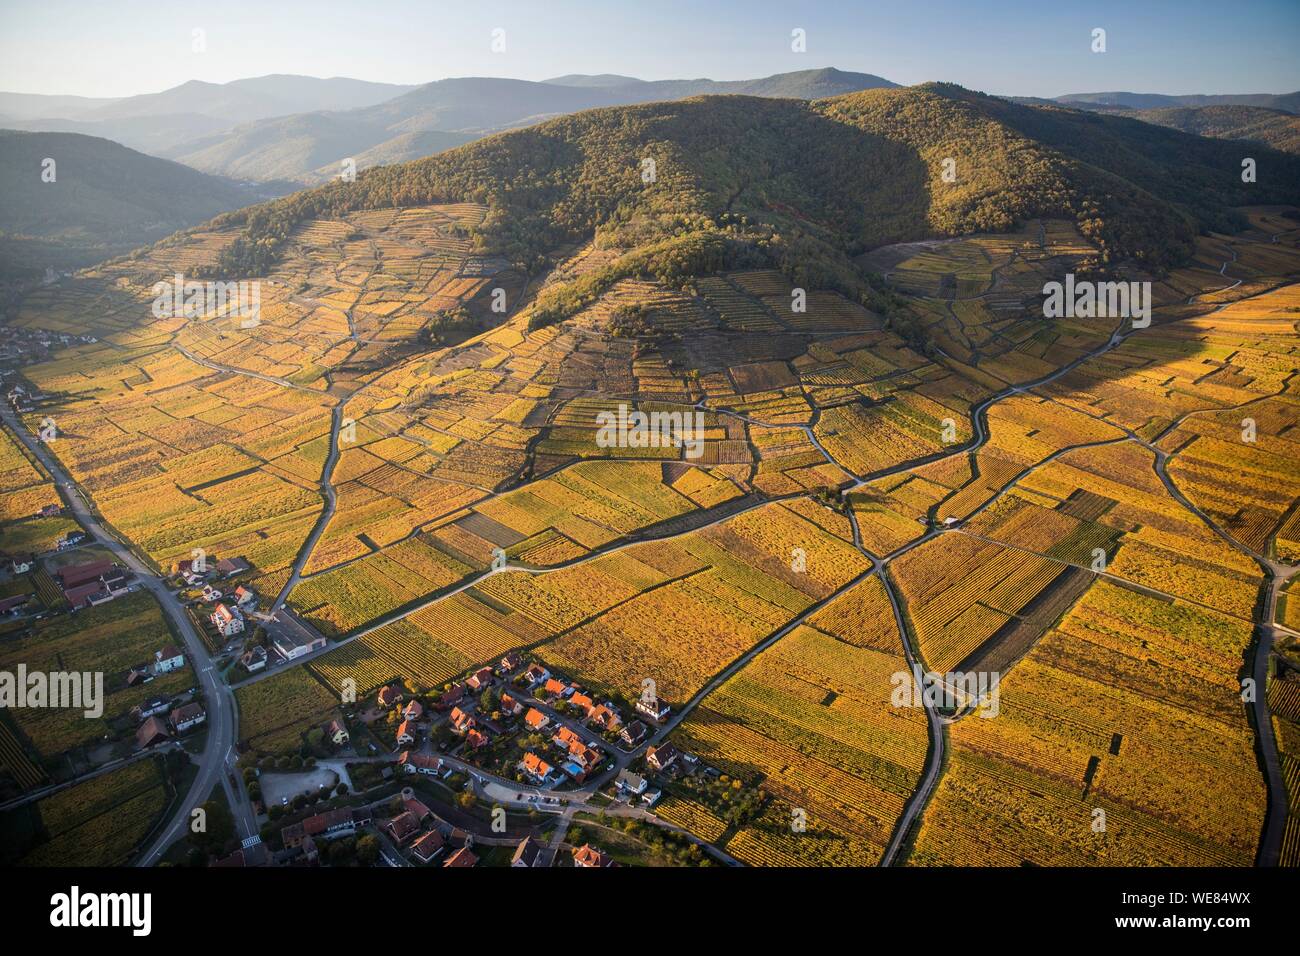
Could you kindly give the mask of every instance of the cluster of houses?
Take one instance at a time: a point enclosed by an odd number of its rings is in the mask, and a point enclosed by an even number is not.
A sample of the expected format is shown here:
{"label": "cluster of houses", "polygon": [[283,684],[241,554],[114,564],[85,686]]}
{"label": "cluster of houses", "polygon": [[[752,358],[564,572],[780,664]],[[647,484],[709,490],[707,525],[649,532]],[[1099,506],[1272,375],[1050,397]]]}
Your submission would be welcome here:
{"label": "cluster of houses", "polygon": [[[476,713],[473,696],[496,686],[499,678],[505,678],[523,663],[514,653],[504,656],[496,668],[482,667],[460,682],[454,684],[432,705],[437,712],[449,712],[448,725],[453,732],[464,739],[468,750],[476,750],[486,746],[501,729],[484,715]],[[396,742],[399,747],[409,747],[418,744],[420,739],[419,723],[424,714],[423,706],[417,701],[411,701],[402,710],[402,721],[397,729]],[[380,707],[389,708],[402,700],[401,690],[395,685],[388,685],[380,689],[377,700]],[[501,713],[506,716],[517,716],[524,707],[514,695],[504,691],[501,696]]]}
{"label": "cluster of houses", "polygon": [[[470,759],[504,731],[495,721],[521,718],[524,732],[546,736],[546,747],[534,746],[525,751],[516,768],[523,778],[540,787],[552,787],[570,781],[579,785],[594,774],[608,758],[600,736],[632,751],[651,735],[646,721],[661,723],[670,715],[668,707],[654,700],[637,702],[637,717],[628,721],[613,702],[598,700],[578,684],[555,675],[537,661],[526,665],[518,653],[510,652],[493,667],[483,666],[439,696],[432,709],[447,713],[447,729],[463,741],[462,757]],[[402,710],[395,737],[398,749],[418,748],[421,741],[421,720],[427,716],[418,701],[410,701]],[[407,771],[443,776],[445,772],[439,760],[405,753],[399,762]],[[499,714],[485,715],[474,699],[484,691],[504,683],[499,698]],[[400,704],[403,695],[398,685],[388,685],[378,690],[377,705],[387,710]],[[572,721],[555,716],[555,712],[571,715]],[[591,732],[591,737],[572,725],[576,723]]]}
{"label": "cluster of houses", "polygon": [[[324,811],[283,827],[280,834],[285,853],[279,861],[297,865],[319,864],[323,845],[335,839],[353,836],[372,826],[397,849],[419,864],[455,868],[472,867],[479,863],[473,835],[441,819],[408,787],[401,792],[390,816],[375,817],[371,807],[339,808]],[[534,836],[525,836],[515,847],[510,863],[511,868],[542,868],[552,866],[553,853]],[[578,868],[605,868],[619,865],[607,853],[588,844],[571,849],[573,865]],[[213,866],[251,866],[265,862],[264,855],[255,862],[237,852],[217,862]],[[421,755],[403,754],[409,772],[416,764],[433,766],[441,761]]]}
{"label": "cluster of houses", "polygon": [[34,389],[29,389],[21,384],[12,385],[6,394],[7,400],[16,413],[33,413],[45,401],[51,397],[44,392]]}
{"label": "cluster of houses", "polygon": [[210,616],[211,622],[221,636],[229,638],[245,632],[245,622],[244,615],[256,609],[258,601],[256,593],[252,590],[241,585],[234,590],[232,603],[228,604],[220,601],[220,592],[214,592],[218,602]]}
{"label": "cluster of houses", "polygon": [[612,702],[598,702],[577,684],[559,679],[538,663],[533,663],[521,674],[519,683],[525,685],[529,691],[536,693],[540,686],[540,696],[553,704],[565,703],[581,712],[586,725],[604,732],[619,731],[624,725],[624,718]]}
{"label": "cluster of houses", "polygon": [[[531,751],[526,752],[519,766],[527,778],[539,786],[544,786],[558,782],[563,774],[577,783],[581,783],[604,762],[605,756],[597,746],[567,725],[558,725],[550,740],[552,748],[558,755],[558,767],[554,766],[543,757]],[[543,732],[549,728],[551,721],[545,714],[535,708],[529,708],[524,718],[526,727],[536,732]]]}
{"label": "cluster of houses", "polygon": [[296,856],[305,864],[316,864],[319,859],[319,843],[352,835],[373,821],[368,807],[334,809],[310,816],[298,823],[288,825],[281,829],[281,839],[286,850],[301,850]]}
{"label": "cluster of houses", "polygon": [[[530,836],[525,838],[517,845],[510,864],[512,868],[536,868],[549,866],[552,858],[543,845],[537,840]],[[618,865],[609,855],[593,847],[589,843],[572,849],[573,865],[578,868],[598,868],[613,867]]]}
{"label": "cluster of houses", "polygon": [[[478,861],[471,849],[472,838],[461,831],[439,824],[431,810],[408,789],[403,791],[401,811],[384,822],[380,828],[397,847],[408,849],[414,859],[426,865],[446,853],[442,863],[444,867],[474,866]],[[448,853],[453,840],[462,843],[460,847]]]}
{"label": "cluster of houses", "polygon": [[143,749],[171,740],[174,736],[185,733],[206,722],[206,712],[199,702],[190,702],[175,707],[171,697],[157,697],[145,702],[133,709],[132,714],[141,722],[135,736],[138,746]]}
{"label": "cluster of houses", "polygon": [[555,705],[563,703],[579,711],[586,726],[605,734],[617,733],[619,742],[628,751],[643,743],[651,733],[643,718],[662,724],[670,715],[670,709],[660,701],[643,698],[636,703],[637,716],[628,722],[613,702],[598,702],[579,685],[559,678],[537,663],[533,663],[521,674],[518,682],[536,695]]}
{"label": "cluster of houses", "polygon": [[128,592],[130,587],[129,572],[105,558],[68,565],[56,572],[55,576],[59,583],[65,598],[73,609],[104,604]]}
{"label": "cluster of houses", "polygon": [[214,560],[210,554],[204,557],[179,560],[173,563],[171,569],[172,575],[192,587],[204,586],[206,582],[214,576],[225,578],[250,570],[250,564],[242,558],[224,558]]}
{"label": "cluster of houses", "polygon": [[[5,324],[0,326],[0,365],[20,367],[46,361],[54,349],[71,347],[80,344],[94,344],[98,339],[93,335],[56,332],[46,329],[34,329]],[[26,390],[23,385],[15,385],[10,390],[11,403],[16,390],[21,396]],[[56,272],[54,279],[50,280],[48,274],[46,284],[59,278]]]}

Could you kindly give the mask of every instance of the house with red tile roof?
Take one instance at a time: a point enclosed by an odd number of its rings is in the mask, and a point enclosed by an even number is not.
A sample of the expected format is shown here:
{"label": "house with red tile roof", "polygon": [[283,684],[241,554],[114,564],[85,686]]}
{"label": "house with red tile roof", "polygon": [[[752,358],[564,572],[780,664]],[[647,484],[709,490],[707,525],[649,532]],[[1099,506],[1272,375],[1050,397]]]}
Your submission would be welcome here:
{"label": "house with red tile roof", "polygon": [[445,848],[446,841],[438,830],[431,830],[421,835],[411,846],[412,855],[420,862],[427,864]]}
{"label": "house with red tile roof", "polygon": [[206,718],[203,706],[197,702],[192,702],[173,709],[168,718],[176,732],[184,732],[204,722]]}
{"label": "house with red tile roof", "polygon": [[356,819],[351,809],[341,808],[314,815],[302,821],[302,830],[307,837],[321,837],[325,839],[333,839],[354,834],[356,830]]}
{"label": "house with red tile roof", "polygon": [[449,720],[449,724],[452,730],[459,734],[465,734],[468,730],[474,726],[474,720],[471,714],[458,707],[452,709]]}
{"label": "house with red tile roof", "polygon": [[611,731],[616,730],[622,725],[622,719],[618,712],[606,704],[600,704],[591,710],[588,716],[588,721],[590,725]]}
{"label": "house with red tile roof", "polygon": [[604,868],[616,865],[614,860],[609,856],[601,851],[594,848],[588,843],[573,850],[574,866],[580,868]]}
{"label": "house with red tile roof", "polygon": [[403,798],[403,806],[406,811],[411,813],[416,818],[419,823],[424,824],[433,820],[434,816],[431,810],[421,801],[413,797]]}
{"label": "house with red tile roof", "polygon": [[444,868],[455,868],[472,867],[478,862],[478,858],[472,853],[468,846],[455,851],[443,864]]}
{"label": "house with red tile roof", "polygon": [[213,625],[223,637],[232,637],[244,631],[245,626],[243,618],[240,614],[223,603],[218,603],[216,607],[210,616]]}
{"label": "house with red tile roof", "polygon": [[553,776],[554,768],[535,753],[529,751],[525,755],[520,765],[524,772],[538,783],[548,782]]}
{"label": "house with red tile roof", "polygon": [[393,840],[399,846],[404,846],[419,832],[420,826],[416,817],[410,811],[404,811],[383,824],[383,829]]}
{"label": "house with red tile roof", "polygon": [[138,746],[143,749],[165,741],[170,737],[166,723],[160,717],[154,716],[145,720],[137,731],[136,738]]}
{"label": "house with red tile roof", "polygon": [[584,738],[579,734],[566,725],[560,725],[556,733],[553,737],[553,741],[558,745],[567,749],[573,744],[585,744]]}
{"label": "house with red tile roof", "polygon": [[550,717],[535,708],[529,708],[524,718],[525,725],[531,729],[536,730],[544,729],[550,722]]}
{"label": "house with red tile roof", "polygon": [[443,768],[443,762],[440,758],[425,754],[421,754],[409,751],[403,751],[398,760],[398,765],[403,767],[407,773],[421,773],[432,776],[439,776]]}
{"label": "house with red tile roof", "polygon": [[344,724],[338,719],[334,718],[324,726],[323,731],[326,737],[336,746],[340,746],[349,742],[350,736]]}
{"label": "house with red tile roof", "polygon": [[400,723],[396,733],[396,741],[399,746],[405,746],[414,744],[418,738],[418,729],[414,721],[405,720]]}
{"label": "house with red tile roof", "polygon": [[436,710],[443,711],[460,703],[466,697],[466,688],[464,684],[455,684],[446,692],[440,696],[435,706]]}

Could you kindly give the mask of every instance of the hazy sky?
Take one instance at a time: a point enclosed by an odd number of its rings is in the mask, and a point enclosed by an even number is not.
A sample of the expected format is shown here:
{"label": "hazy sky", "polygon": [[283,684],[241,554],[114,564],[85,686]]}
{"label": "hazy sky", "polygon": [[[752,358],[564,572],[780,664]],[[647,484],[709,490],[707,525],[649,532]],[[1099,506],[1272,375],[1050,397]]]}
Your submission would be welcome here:
{"label": "hazy sky", "polygon": [[[1289,92],[1300,88],[1300,0],[1125,0],[1118,2],[955,0],[784,0],[531,0],[525,3],[484,0],[216,0],[0,0],[0,90],[105,96],[155,92],[192,79],[220,82],[274,72],[345,77],[418,84],[451,76],[489,75],[538,80],[559,74],[613,72],[651,79],[689,77],[736,79],[825,66],[877,74],[903,84],[943,79],[992,93],[1047,96],[1105,90],[1175,93]],[[1106,29],[1107,53],[1091,52],[1091,31]],[[791,52],[791,30],[806,30],[807,52]],[[505,52],[492,52],[492,30],[504,29]],[[206,51],[191,49],[195,29],[205,31]]]}

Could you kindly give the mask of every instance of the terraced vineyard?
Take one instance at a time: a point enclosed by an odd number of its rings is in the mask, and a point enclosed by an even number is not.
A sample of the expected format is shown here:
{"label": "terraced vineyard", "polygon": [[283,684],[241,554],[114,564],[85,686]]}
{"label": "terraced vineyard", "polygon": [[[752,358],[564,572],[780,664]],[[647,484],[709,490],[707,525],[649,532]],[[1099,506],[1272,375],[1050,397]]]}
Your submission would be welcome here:
{"label": "terraced vineyard", "polygon": [[[327,649],[234,682],[240,747],[258,757],[305,753],[305,734],[343,712],[345,687],[364,695],[397,678],[429,696],[518,650],[628,716],[647,679],[672,714],[627,748],[605,736],[614,763],[571,787],[580,803],[632,765],[665,791],[657,818],[709,844],[718,859],[752,865],[1243,865],[1297,854],[1280,788],[1296,786],[1295,661],[1279,641],[1296,627],[1289,599],[1271,621],[1269,595],[1300,558],[1300,227],[1295,207],[1238,207],[1242,230],[1182,235],[1187,222],[1150,206],[1172,248],[1130,250],[1133,234],[1053,201],[980,217],[966,199],[938,199],[925,225],[859,221],[836,196],[736,185],[711,232],[688,188],[640,209],[620,178],[535,222],[550,193],[446,186],[435,156],[419,189],[367,204],[339,185],[277,207],[275,255],[262,260],[259,321],[218,310],[187,316],[148,309],[153,278],[177,268],[218,271],[258,236],[259,220],[238,215],[26,297],[17,325],[96,335],[23,373],[49,400],[61,436],[49,445],[110,527],[160,569],[202,550],[244,560],[275,618],[320,633]],[[157,609],[137,595],[5,644],[23,659],[96,660],[116,673],[159,644]],[[1111,315],[1044,318],[1044,284],[1114,262],[1115,275],[1152,284],[1150,325]],[[0,726],[0,761],[20,789],[41,783],[40,760],[86,744],[102,730],[25,714]],[[0,442],[5,531],[51,499],[53,484],[12,440]],[[996,700],[940,706],[920,692],[926,671],[992,678]],[[1040,163],[1045,194],[1103,201],[1083,172],[1057,159]],[[573,192],[609,155],[593,147],[577,171],[558,155],[547,174]],[[867,124],[882,96],[826,104],[834,123]],[[670,772],[645,761],[667,740],[690,758]],[[688,169],[701,196],[723,154]],[[143,694],[114,687],[116,710]]]}

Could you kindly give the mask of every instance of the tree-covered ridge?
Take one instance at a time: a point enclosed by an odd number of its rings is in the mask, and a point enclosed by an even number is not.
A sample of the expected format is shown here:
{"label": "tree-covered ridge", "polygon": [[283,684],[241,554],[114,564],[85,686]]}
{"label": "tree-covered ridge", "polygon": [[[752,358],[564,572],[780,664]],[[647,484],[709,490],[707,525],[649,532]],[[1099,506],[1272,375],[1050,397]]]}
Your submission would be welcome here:
{"label": "tree-covered ridge", "polygon": [[[1032,215],[1067,215],[1076,219],[1083,234],[1097,242],[1108,260],[1133,259],[1158,271],[1180,262],[1190,253],[1192,237],[1203,229],[1237,230],[1245,224],[1230,207],[1249,203],[1293,201],[1300,190],[1300,161],[1270,152],[1275,175],[1267,182],[1241,182],[1241,146],[1201,139],[1121,117],[1052,107],[1030,107],[947,84],[927,84],[907,89],[866,91],[813,104],[830,115],[914,147],[929,166],[930,222],[937,233],[953,235],[982,230],[1003,230]],[[955,183],[943,182],[944,160],[954,159]]]}
{"label": "tree-covered ridge", "polygon": [[1300,116],[1280,110],[1246,106],[1209,106],[1205,107],[1182,107],[1133,111],[1125,115],[1151,123],[1206,137],[1237,140],[1252,140],[1293,155],[1300,154]]}
{"label": "tree-covered ridge", "polygon": [[1240,147],[1116,117],[1048,107],[1028,107],[942,83],[910,88],[870,90],[813,102],[728,96],[592,110],[491,137],[417,162],[368,170],[351,183],[338,182],[220,218],[218,225],[244,225],[244,235],[225,254],[221,268],[226,273],[259,273],[272,266],[297,223],[354,210],[473,200],[490,209],[475,235],[477,245],[535,273],[547,264],[547,255],[564,243],[594,238],[599,245],[628,251],[621,259],[572,288],[553,289],[538,307],[544,321],[566,314],[624,274],[645,274],[676,283],[693,274],[757,262],[773,263],[798,280],[838,289],[869,303],[874,295],[850,258],[883,243],[1011,228],[1031,216],[1070,216],[1100,247],[1105,261],[1135,260],[1157,272],[1186,258],[1197,230],[1238,225],[1230,206],[1250,202],[1291,202],[1300,196],[1300,160],[1270,152],[1270,179],[1249,185],[1240,182]]}

